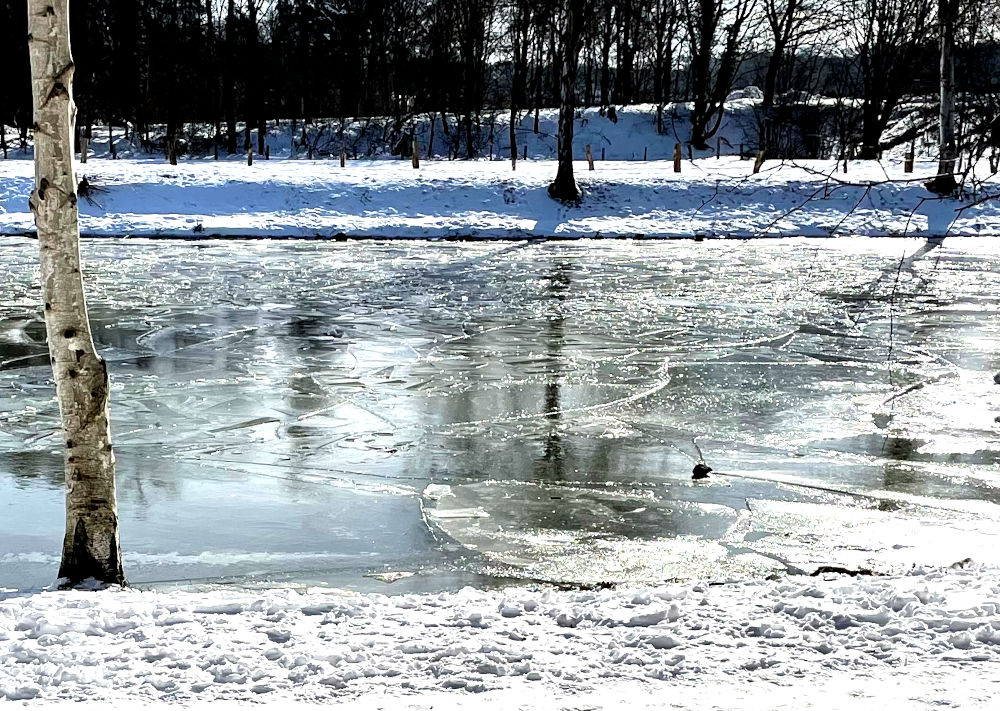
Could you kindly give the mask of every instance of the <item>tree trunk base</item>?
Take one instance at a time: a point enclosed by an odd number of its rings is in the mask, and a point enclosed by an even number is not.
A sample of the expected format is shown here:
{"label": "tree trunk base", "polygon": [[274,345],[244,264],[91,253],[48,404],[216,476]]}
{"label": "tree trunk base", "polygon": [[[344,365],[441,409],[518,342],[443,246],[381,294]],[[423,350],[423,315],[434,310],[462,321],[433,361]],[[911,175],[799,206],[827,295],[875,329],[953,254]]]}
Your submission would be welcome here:
{"label": "tree trunk base", "polygon": [[953,175],[949,174],[942,174],[935,177],[924,184],[925,188],[929,191],[941,196],[956,195],[959,186]]}
{"label": "tree trunk base", "polygon": [[548,186],[548,194],[551,198],[564,203],[578,205],[581,200],[581,193],[578,186],[573,178],[566,179],[559,176]]}
{"label": "tree trunk base", "polygon": [[95,557],[94,550],[100,548],[90,538],[84,520],[78,518],[71,538],[68,533],[58,574],[60,589],[70,589],[88,581],[93,581],[103,586],[114,585],[127,586],[121,559],[119,544],[116,536],[112,536],[106,552],[100,551],[100,558]]}

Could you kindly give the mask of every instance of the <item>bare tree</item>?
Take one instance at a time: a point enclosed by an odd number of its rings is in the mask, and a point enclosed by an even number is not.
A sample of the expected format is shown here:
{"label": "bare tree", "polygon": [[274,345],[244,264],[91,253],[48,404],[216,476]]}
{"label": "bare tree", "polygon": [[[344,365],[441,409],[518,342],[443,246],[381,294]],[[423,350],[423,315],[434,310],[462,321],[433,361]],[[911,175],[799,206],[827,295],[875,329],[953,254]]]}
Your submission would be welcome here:
{"label": "bare tree", "polygon": [[234,0],[227,0],[227,11],[225,23],[225,51],[223,59],[222,76],[222,100],[227,129],[227,152],[231,155],[237,153],[237,131],[234,90],[235,76],[234,68],[236,20],[235,5]]}
{"label": "bare tree", "polygon": [[[996,52],[1000,45],[1000,3],[982,3],[975,0],[960,0],[956,28],[956,51],[961,59],[956,63],[960,72],[956,82],[965,89],[956,97],[957,115],[962,118],[963,131],[955,130],[959,153],[968,151],[967,178],[971,178],[972,193],[980,193],[984,188],[983,179],[1000,171],[1000,74],[996,70]],[[977,174],[974,169],[984,156],[989,159],[987,175]]]}
{"label": "bare tree", "polygon": [[516,168],[518,147],[517,142],[516,127],[519,111],[526,103],[529,34],[531,23],[531,4],[526,0],[514,0],[510,22],[512,65],[512,73],[510,99],[509,139],[512,168]]}
{"label": "bare tree", "polygon": [[755,0],[681,0],[680,5],[686,27],[690,54],[690,74],[689,89],[693,105],[690,118],[692,130],[691,144],[700,150],[707,148],[707,140],[716,134],[720,127],[724,113],[724,102],[732,87],[738,70],[749,47],[749,36],[753,26]]}
{"label": "bare tree", "polygon": [[680,19],[677,10],[677,0],[653,0],[651,16],[653,43],[653,98],[656,103],[656,117],[657,133],[663,134],[663,108],[670,94],[671,80],[671,69]]}
{"label": "bare tree", "polygon": [[34,114],[36,186],[30,199],[38,233],[44,313],[49,351],[61,414],[66,488],[66,527],[59,576],[72,585],[91,578],[107,584],[125,584],[120,550],[115,490],[115,460],[111,444],[108,412],[109,380],[105,361],[97,354],[91,336],[82,281],[79,241],[77,186],[74,175],[72,144],[76,110],[72,95],[74,67],[69,39],[69,0],[28,0],[28,26]]}
{"label": "bare tree", "polygon": [[477,155],[474,128],[479,128],[485,93],[487,55],[491,52],[491,28],[496,10],[494,0],[454,0],[446,4],[452,12],[462,83],[462,128],[465,136],[466,158],[473,159]]}
{"label": "bare tree", "polygon": [[573,141],[576,106],[575,86],[578,64],[577,51],[583,19],[584,4],[585,0],[563,0],[562,19],[560,94],[560,106],[558,124],[558,165],[556,179],[549,185],[548,192],[551,197],[566,202],[579,201],[580,192],[573,173]]}
{"label": "bare tree", "polygon": [[764,20],[770,39],[771,48],[765,75],[762,104],[765,109],[772,107],[774,103],[780,71],[789,58],[789,50],[800,49],[803,41],[812,36],[826,31],[829,26],[828,8],[821,7],[822,0],[762,0]]}
{"label": "bare tree", "polygon": [[953,194],[957,189],[958,185],[954,175],[957,155],[957,148],[955,132],[955,82],[954,61],[955,25],[957,18],[957,0],[938,0],[938,15],[940,59],[939,140],[939,163],[937,176],[926,184],[927,188],[933,192],[944,195]]}
{"label": "bare tree", "polygon": [[600,76],[600,102],[602,109],[606,109],[611,101],[611,69],[610,61],[614,26],[617,20],[617,10],[615,0],[601,0],[602,4],[601,12],[602,16],[600,39],[601,53]]}
{"label": "bare tree", "polygon": [[861,146],[859,157],[863,159],[877,159],[880,150],[882,134],[910,84],[908,75],[917,67],[922,42],[926,41],[933,16],[931,0],[850,0],[841,6],[843,25],[848,31],[847,40],[848,48],[856,57],[859,87],[855,91],[861,102]]}

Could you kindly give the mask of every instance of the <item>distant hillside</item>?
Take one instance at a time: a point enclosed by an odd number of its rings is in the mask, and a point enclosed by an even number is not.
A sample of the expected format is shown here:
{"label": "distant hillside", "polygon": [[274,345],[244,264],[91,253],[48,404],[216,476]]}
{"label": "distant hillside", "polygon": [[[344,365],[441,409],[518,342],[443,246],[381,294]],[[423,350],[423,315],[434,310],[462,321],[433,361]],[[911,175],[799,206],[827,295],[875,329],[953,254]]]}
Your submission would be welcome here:
{"label": "distant hillside", "polygon": [[[690,150],[689,104],[667,104],[663,110],[663,133],[656,133],[656,105],[641,104],[604,111],[592,107],[578,110],[573,146],[581,160],[589,143],[595,160],[654,160],[672,158],[675,143],[682,143],[684,158],[716,155],[755,154],[763,115],[758,88],[750,87],[731,93],[718,133],[709,140],[709,150]],[[349,158],[391,158],[402,149],[409,158],[411,135],[417,138],[422,158],[463,159],[468,156],[467,135],[458,117],[449,113],[447,129],[440,114],[417,114],[399,121],[386,117],[315,120],[304,126],[301,121],[284,120],[268,122],[266,144],[271,158],[337,158],[343,148]],[[829,158],[841,155],[841,142],[833,134],[835,100],[818,97],[801,97],[802,102],[778,108],[783,125],[778,141],[784,154],[802,158]],[[895,153],[902,153],[915,135],[917,156],[936,155],[930,118],[932,106],[927,101],[903,105],[882,140],[896,145]],[[557,109],[545,108],[536,112],[529,110],[521,112],[516,131],[519,158],[555,159],[557,143]],[[509,110],[484,110],[473,124],[473,150],[479,159],[508,160],[510,155]],[[151,157],[164,154],[164,126],[155,126],[147,140],[132,133],[127,138],[123,127],[114,127],[115,157]],[[214,127],[206,124],[185,124],[177,142],[181,159],[209,159],[215,156]],[[95,127],[88,156],[104,159],[110,155],[107,127]],[[22,151],[15,130],[7,127],[8,158],[29,158],[32,150]],[[226,155],[224,146],[219,146],[219,159],[245,160],[245,154]],[[243,124],[238,124],[241,148],[244,140]],[[256,151],[256,131],[252,140]]]}

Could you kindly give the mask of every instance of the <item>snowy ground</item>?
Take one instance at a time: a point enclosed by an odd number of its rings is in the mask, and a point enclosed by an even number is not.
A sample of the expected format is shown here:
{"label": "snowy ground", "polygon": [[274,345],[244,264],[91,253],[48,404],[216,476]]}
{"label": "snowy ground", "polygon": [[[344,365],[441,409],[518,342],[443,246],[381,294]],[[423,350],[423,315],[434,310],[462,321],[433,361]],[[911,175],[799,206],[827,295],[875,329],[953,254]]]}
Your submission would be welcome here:
{"label": "snowy ground", "polygon": [[897,578],[795,577],[771,581],[574,592],[519,588],[485,592],[471,589],[436,595],[360,595],[325,589],[61,592],[15,592],[0,595],[0,696],[9,700],[256,701],[352,701],[348,708],[482,708],[484,703],[503,708],[536,708],[542,698],[556,698],[559,708],[708,708],[839,708],[884,703],[906,708],[985,707],[1000,678],[1000,580],[995,569],[961,566],[918,571]]}
{"label": "snowy ground", "polygon": [[[84,234],[125,236],[426,237],[738,236],[927,235],[1000,235],[1000,198],[978,204],[937,199],[922,186],[937,166],[929,161],[918,163],[915,174],[904,174],[900,162],[851,162],[846,175],[830,161],[808,161],[797,164],[767,163],[759,175],[752,174],[752,162],[729,156],[684,161],[682,174],[675,174],[669,161],[599,161],[593,173],[581,161],[576,170],[585,195],[580,207],[566,207],[550,199],[544,190],[555,174],[554,161],[522,161],[514,173],[506,161],[427,161],[416,171],[405,161],[357,161],[343,169],[334,161],[277,160],[256,162],[251,166],[231,161],[191,161],[174,167],[158,160],[92,160],[78,170],[100,189],[91,202],[81,201]],[[33,164],[28,160],[0,161],[0,235],[31,233],[34,224],[26,203],[33,184]],[[986,193],[1000,192],[1000,179],[986,182]]]}

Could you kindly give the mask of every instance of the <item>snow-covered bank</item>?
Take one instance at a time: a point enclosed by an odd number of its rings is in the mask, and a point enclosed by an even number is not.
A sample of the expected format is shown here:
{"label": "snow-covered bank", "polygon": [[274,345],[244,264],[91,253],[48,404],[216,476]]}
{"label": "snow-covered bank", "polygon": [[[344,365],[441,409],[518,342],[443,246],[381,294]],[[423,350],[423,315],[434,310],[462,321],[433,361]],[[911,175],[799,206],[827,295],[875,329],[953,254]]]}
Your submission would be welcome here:
{"label": "snow-covered bank", "polygon": [[554,698],[563,706],[662,708],[841,708],[877,700],[899,702],[908,708],[977,705],[992,697],[1000,671],[1000,577],[995,569],[957,566],[890,578],[788,578],[784,580],[577,592],[518,589],[399,596],[361,595],[326,589],[245,591],[159,592],[122,591],[6,593],[0,601],[0,698],[27,700],[251,701],[354,699],[349,708],[482,707],[484,700],[505,707],[536,707],[542,698]]}
{"label": "snow-covered bank", "polygon": [[[422,156],[443,158],[467,156],[466,133],[454,127],[454,117],[448,117],[450,129],[445,132],[440,114],[419,114],[402,123],[390,116],[327,119],[317,118],[307,125],[287,119],[267,122],[265,144],[271,158],[293,159],[338,158],[342,148],[350,158],[388,158],[410,149],[409,135],[415,136]],[[592,146],[595,157],[611,160],[670,159],[676,142],[690,142],[690,104],[678,103],[664,106],[664,132],[656,133],[656,105],[644,104],[618,107],[613,117],[598,107],[581,108],[576,115],[573,143],[582,159],[585,144]],[[750,87],[731,93],[722,122],[709,150],[693,150],[696,156],[705,157],[719,151],[722,155],[755,154],[763,93],[758,88]],[[539,110],[536,127],[534,111],[521,111],[515,129],[519,157],[535,159],[553,159],[557,156],[558,108],[544,108]],[[472,127],[476,157],[504,158],[510,155],[509,130],[509,109],[485,111]],[[143,144],[133,130],[127,138],[122,126],[113,127],[115,157],[162,159],[165,155],[165,124],[150,126],[149,143]],[[185,124],[177,137],[181,159],[214,156],[214,124]],[[112,155],[107,126],[94,126],[87,156],[106,159]],[[15,128],[6,129],[10,157],[31,158],[33,139],[28,134],[24,151]],[[237,123],[239,153],[227,154],[223,138],[218,159],[245,163],[244,149],[245,123]],[[902,117],[892,124],[894,129],[909,127],[922,108],[921,104],[901,106]],[[827,150],[841,154],[828,139]],[[832,100],[816,97],[816,102],[827,103]],[[253,133],[254,150],[258,147]],[[927,147],[921,142],[917,150]]]}
{"label": "snow-covered bank", "polygon": [[[808,161],[795,164],[770,163],[754,176],[751,162],[725,156],[684,162],[682,174],[674,174],[671,162],[598,162],[593,173],[582,162],[576,167],[585,195],[580,207],[566,207],[549,199],[545,190],[555,173],[554,161],[525,161],[513,173],[508,162],[427,161],[416,171],[403,161],[358,161],[342,169],[333,161],[258,161],[252,166],[231,162],[197,161],[171,166],[159,161],[97,160],[78,167],[99,190],[82,203],[81,230],[88,235],[323,237],[607,237],[904,235],[1000,235],[1000,199],[973,204],[934,198],[921,183],[935,172],[935,163],[919,163],[915,174],[905,174],[897,162],[852,162],[846,175],[830,161]],[[33,166],[28,160],[0,161],[0,234],[24,234],[34,229],[26,201],[32,188]],[[989,193],[1000,192],[1000,179],[986,183]]]}

